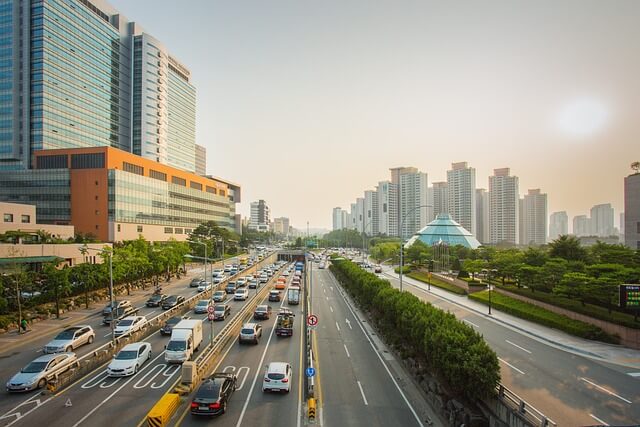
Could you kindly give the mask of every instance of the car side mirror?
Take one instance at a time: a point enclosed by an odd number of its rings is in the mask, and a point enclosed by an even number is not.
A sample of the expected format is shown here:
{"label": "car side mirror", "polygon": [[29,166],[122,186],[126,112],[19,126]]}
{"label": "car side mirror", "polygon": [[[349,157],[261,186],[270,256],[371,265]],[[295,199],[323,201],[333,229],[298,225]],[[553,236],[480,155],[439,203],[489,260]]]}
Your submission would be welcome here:
{"label": "car side mirror", "polygon": [[165,345],[164,347],[165,351],[167,349],[167,345]]}

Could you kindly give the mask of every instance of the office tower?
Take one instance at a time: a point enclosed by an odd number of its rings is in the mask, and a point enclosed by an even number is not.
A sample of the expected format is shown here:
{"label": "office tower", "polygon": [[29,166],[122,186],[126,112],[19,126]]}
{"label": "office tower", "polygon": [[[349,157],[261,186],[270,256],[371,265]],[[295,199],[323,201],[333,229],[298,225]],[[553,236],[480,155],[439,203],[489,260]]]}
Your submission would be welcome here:
{"label": "office tower", "polygon": [[356,230],[357,228],[357,215],[358,217],[357,208],[357,203],[351,203],[348,218],[349,229]]}
{"label": "office tower", "polygon": [[521,220],[523,227],[520,243],[524,245],[542,245],[546,243],[547,237],[547,193],[540,193],[540,189],[530,189],[522,200]]}
{"label": "office tower", "polygon": [[348,228],[348,217],[349,215],[347,211],[346,210],[342,210],[341,213],[341,223],[342,229]]}
{"label": "office tower", "polygon": [[591,207],[590,214],[591,235],[602,237],[609,237],[615,235],[614,220],[614,210],[611,204],[601,204]]}
{"label": "office tower", "polygon": [[573,228],[572,230],[574,235],[578,237],[588,236],[591,235],[591,228],[590,219],[585,215],[577,215],[579,216],[574,216],[573,221]]}
{"label": "office tower", "polygon": [[371,236],[375,236],[379,234],[379,210],[378,195],[377,191],[368,190],[364,192],[364,214],[365,218],[363,231],[367,234]]}
{"label": "office tower", "polygon": [[549,230],[549,240],[556,240],[559,236],[568,234],[568,216],[566,211],[553,212],[550,217]]}
{"label": "office tower", "polygon": [[195,173],[202,176],[206,176],[206,147],[196,144],[195,147]]}
{"label": "office tower", "polygon": [[398,167],[394,168],[390,168],[391,179],[391,183],[396,186],[398,195],[396,205],[396,211],[398,214],[398,218],[397,223],[398,229],[395,233],[395,235],[400,236],[400,231],[399,227],[402,220],[401,205],[401,181],[400,177],[404,174],[414,174],[419,172],[417,168],[413,167]]}
{"label": "office tower", "polygon": [[289,233],[290,223],[290,222],[289,218],[285,217],[281,217],[277,218],[274,218],[273,223],[273,230],[275,234],[285,237],[287,237]]}
{"label": "office tower", "polygon": [[625,212],[624,228],[625,244],[632,249],[640,249],[640,174],[636,169],[635,172],[624,179],[624,214]]}
{"label": "office tower", "polygon": [[494,244],[503,243],[518,245],[519,241],[519,202],[518,177],[514,176],[510,176],[510,168],[501,168],[499,169],[494,169],[494,175],[489,177],[490,211],[490,243]]}
{"label": "office tower", "polygon": [[433,192],[433,206],[434,216],[436,217],[441,214],[449,212],[449,190],[447,182],[434,182],[432,186]]}
{"label": "office tower", "polygon": [[37,150],[100,147],[110,147],[133,153],[154,161],[191,172],[195,170],[195,89],[190,82],[190,71],[174,58],[161,43],[104,1],[56,0],[35,3],[22,0],[3,3],[3,19],[1,24],[0,55],[5,84],[0,88],[0,123],[4,124],[0,137],[0,170],[20,170],[35,168],[32,162]]}
{"label": "office tower", "polygon": [[355,219],[355,230],[362,234],[365,224],[364,219],[365,221],[365,213],[364,198],[357,198],[355,205],[356,209],[355,214],[356,212]]}
{"label": "office tower", "polygon": [[254,230],[261,231],[268,231],[270,222],[270,210],[265,201],[263,200],[259,200],[250,204],[250,217],[249,228]]}
{"label": "office tower", "polygon": [[490,212],[490,202],[489,193],[484,189],[476,189],[476,232],[475,234],[478,241],[483,244],[486,244],[490,242],[489,234],[490,226],[489,218]]}
{"label": "office tower", "polygon": [[448,211],[454,221],[461,225],[472,234],[476,233],[476,210],[475,196],[476,182],[475,169],[468,167],[467,162],[460,162],[456,163],[452,163],[452,169],[447,171],[448,197]]}
{"label": "office tower", "polygon": [[390,236],[398,236],[398,213],[397,209],[398,205],[398,194],[397,192],[398,186],[388,181],[380,181],[376,187],[378,202],[379,234]]}
{"label": "office tower", "polygon": [[336,230],[342,230],[343,228],[347,228],[347,225],[344,220],[346,212],[341,208],[337,207],[333,209],[332,220],[333,225],[332,229],[335,231]]}
{"label": "office tower", "polygon": [[428,178],[426,173],[416,172],[411,173],[405,173],[400,175],[399,197],[400,205],[399,217],[401,224],[401,238],[408,238],[427,225],[430,211],[427,206],[427,198]]}

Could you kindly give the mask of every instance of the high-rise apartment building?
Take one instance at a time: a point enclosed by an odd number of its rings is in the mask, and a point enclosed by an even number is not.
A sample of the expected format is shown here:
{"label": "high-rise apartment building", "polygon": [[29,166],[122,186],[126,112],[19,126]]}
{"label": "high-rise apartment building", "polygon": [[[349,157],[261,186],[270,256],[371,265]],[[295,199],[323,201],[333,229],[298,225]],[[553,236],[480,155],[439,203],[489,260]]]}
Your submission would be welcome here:
{"label": "high-rise apartment building", "polygon": [[379,234],[390,236],[398,237],[398,213],[397,209],[398,205],[398,186],[388,181],[381,181],[376,188],[378,203]]}
{"label": "high-rise apartment building", "polygon": [[434,216],[436,217],[441,214],[448,213],[449,207],[449,191],[447,182],[435,182],[432,184],[433,194],[433,208]]}
{"label": "high-rise apartment building", "polygon": [[624,228],[625,244],[632,249],[640,249],[640,173],[636,170],[635,173],[624,178],[624,214],[625,212]]}
{"label": "high-rise apartment building", "polygon": [[254,230],[261,231],[268,231],[270,223],[270,210],[268,206],[264,200],[259,200],[250,204],[250,215],[249,228]]}
{"label": "high-rise apartment building", "polygon": [[589,236],[591,235],[591,223],[590,218],[585,215],[579,215],[573,217],[573,223],[572,234],[578,237]]}
{"label": "high-rise apartment building", "polygon": [[426,173],[418,172],[400,174],[399,197],[400,207],[399,214],[401,228],[400,233],[401,237],[408,238],[427,225],[430,212],[431,212],[427,206],[427,199],[428,177]]}
{"label": "high-rise apartment building", "polygon": [[333,230],[341,230],[345,228],[348,228],[348,224],[346,222],[347,212],[340,208],[341,207],[337,207],[333,209],[332,218]]}
{"label": "high-rise apartment building", "polygon": [[419,172],[417,168],[413,167],[398,167],[394,168],[390,168],[391,183],[396,186],[398,195],[396,205],[396,210],[398,213],[398,218],[397,225],[398,229],[394,235],[400,236],[400,227],[402,219],[401,206],[401,179],[400,177],[404,174],[414,174]]}
{"label": "high-rise apartment building", "polygon": [[206,147],[196,144],[195,147],[195,173],[202,176],[206,176]]}
{"label": "high-rise apartment building", "polygon": [[566,211],[559,211],[551,214],[549,224],[549,240],[556,240],[559,236],[568,234],[568,216]]}
{"label": "high-rise apartment building", "polygon": [[489,219],[490,211],[490,202],[489,193],[484,189],[476,189],[476,237],[479,242],[483,244],[486,244],[490,242],[489,232],[490,228],[490,223]]}
{"label": "high-rise apartment building", "polygon": [[274,218],[273,223],[273,232],[278,235],[285,237],[289,236],[290,222],[289,218],[285,217],[281,217],[277,218]]}
{"label": "high-rise apartment building", "polygon": [[524,245],[542,245],[546,243],[547,237],[547,194],[541,193],[540,189],[530,189],[522,200],[522,208],[520,213],[522,226],[522,233],[520,237],[520,243]]}
{"label": "high-rise apartment building", "polygon": [[376,191],[368,190],[364,192],[364,228],[363,230],[366,234],[375,236],[379,234],[379,211],[378,194]]}
{"label": "high-rise apartment building", "polygon": [[611,204],[601,204],[593,206],[590,211],[590,215],[591,235],[602,237],[609,237],[615,235],[614,218],[614,210]]}
{"label": "high-rise apartment building", "polygon": [[517,245],[519,242],[519,190],[518,177],[514,176],[510,176],[510,168],[494,169],[494,175],[489,177],[490,211],[490,243],[496,244],[501,243],[513,244]]}
{"label": "high-rise apartment building", "polygon": [[451,170],[447,170],[448,198],[448,211],[454,221],[460,224],[468,231],[475,235],[476,231],[476,205],[475,201],[476,179],[476,173],[475,168],[469,168],[467,162],[452,163]]}
{"label": "high-rise apartment building", "polygon": [[361,233],[365,232],[364,231],[365,223],[365,213],[364,198],[357,198],[355,205],[356,210],[355,211],[355,230]]}
{"label": "high-rise apartment building", "polygon": [[351,203],[350,206],[347,223],[349,224],[348,228],[351,229],[356,230],[357,228],[357,219],[358,215],[357,210],[357,203]]}

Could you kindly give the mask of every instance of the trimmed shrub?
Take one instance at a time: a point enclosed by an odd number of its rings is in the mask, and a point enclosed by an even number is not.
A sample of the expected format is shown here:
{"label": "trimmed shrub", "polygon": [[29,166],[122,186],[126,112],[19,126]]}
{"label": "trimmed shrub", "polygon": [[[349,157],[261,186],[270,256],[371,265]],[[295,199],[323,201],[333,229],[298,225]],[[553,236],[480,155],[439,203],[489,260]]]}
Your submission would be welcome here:
{"label": "trimmed shrub", "polygon": [[[413,270],[413,266],[409,265],[404,265],[403,268],[403,274],[407,274],[411,272]],[[395,271],[396,275],[400,273],[400,267],[395,267],[394,271]]]}
{"label": "trimmed shrub", "polygon": [[451,283],[446,282],[440,279],[433,276],[433,274],[430,280],[425,272],[410,272],[407,276],[425,283],[431,283],[431,285],[445,290],[451,292],[461,295],[465,295],[467,292],[462,288],[455,285]]}
{"label": "trimmed shrub", "polygon": [[387,342],[399,348],[399,353],[406,357],[416,358],[455,395],[473,401],[492,395],[500,379],[500,369],[496,353],[487,345],[482,336],[451,314],[422,301],[410,292],[401,292],[391,286],[389,282],[361,269],[347,260],[333,260],[330,268],[338,280],[364,311],[368,312],[376,326]]}
{"label": "trimmed shrub", "polygon": [[[552,312],[540,307],[501,294],[494,291],[491,296],[491,306],[496,309],[523,319],[532,321],[539,324],[563,331],[575,336],[587,339],[600,341],[608,343],[619,344],[619,337],[608,334],[597,326],[592,325]],[[488,306],[489,302],[488,290],[469,295],[469,298],[484,304]]]}

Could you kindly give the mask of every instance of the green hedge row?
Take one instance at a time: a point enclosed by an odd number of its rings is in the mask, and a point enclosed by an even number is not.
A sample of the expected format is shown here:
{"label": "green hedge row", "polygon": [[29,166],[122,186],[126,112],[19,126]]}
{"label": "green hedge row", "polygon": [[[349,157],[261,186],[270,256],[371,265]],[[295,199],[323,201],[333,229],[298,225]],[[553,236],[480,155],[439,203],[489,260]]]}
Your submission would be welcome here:
{"label": "green hedge row", "polygon": [[346,260],[333,260],[331,270],[346,290],[351,294],[362,309],[368,312],[386,341],[392,345],[398,346],[403,356],[415,358],[452,393],[457,396],[473,401],[491,395],[500,380],[500,369],[496,353],[487,345],[482,336],[465,324],[457,320],[453,314],[446,312],[420,300],[415,295],[395,289],[386,281]]}
{"label": "green hedge row", "polygon": [[[402,270],[403,272],[403,274],[407,274],[411,272],[413,269],[413,267],[409,265],[404,265]],[[395,267],[394,270],[395,273],[398,274],[400,273],[400,267]]]}
{"label": "green hedge row", "polygon": [[[570,318],[547,310],[538,306],[503,295],[497,292],[493,292],[491,296],[491,306],[497,310],[549,327],[564,331],[572,335],[587,339],[600,341],[608,343],[619,344],[619,337],[608,334],[599,327],[576,320]],[[487,290],[469,295],[468,297],[486,305],[489,305],[489,295]]]}
{"label": "green hedge row", "polygon": [[462,288],[455,285],[451,283],[446,282],[437,278],[432,275],[431,279],[429,279],[427,273],[421,272],[412,272],[407,274],[407,276],[425,283],[431,283],[431,285],[460,295],[466,295],[467,292]]}
{"label": "green hedge row", "polygon": [[578,313],[583,314],[598,319],[618,324],[624,326],[636,329],[640,329],[640,322],[634,321],[634,316],[614,310],[610,313],[606,308],[588,303],[584,305],[578,300],[567,298],[554,294],[539,291],[537,292],[532,292],[531,289],[518,287],[509,285],[510,286],[498,286],[508,291],[514,293]]}

